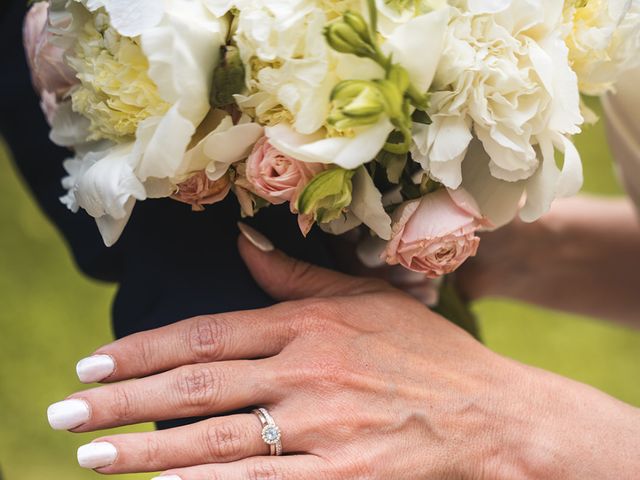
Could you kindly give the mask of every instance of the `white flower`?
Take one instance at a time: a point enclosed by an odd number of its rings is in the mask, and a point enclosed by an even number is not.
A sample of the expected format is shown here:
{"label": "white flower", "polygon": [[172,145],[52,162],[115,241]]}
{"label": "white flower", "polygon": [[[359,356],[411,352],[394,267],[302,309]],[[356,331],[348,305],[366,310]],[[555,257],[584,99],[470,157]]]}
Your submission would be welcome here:
{"label": "white flower", "polygon": [[[171,195],[179,173],[185,170],[185,153],[197,128],[209,111],[209,96],[213,72],[219,59],[220,47],[225,43],[228,26],[226,20],[216,17],[201,0],[53,0],[51,7],[51,27],[58,44],[67,49],[70,61],[84,83],[73,94],[75,98],[74,107],[79,113],[90,119],[92,138],[107,138],[110,142],[99,159],[95,155],[75,160],[87,164],[82,168],[75,168],[73,176],[65,181],[78,207],[85,209],[97,219],[106,244],[113,244],[122,232],[136,199]],[[80,133],[87,130],[86,122],[80,122],[81,128],[71,128],[75,117],[67,108],[60,108],[67,120],[55,121],[51,137],[63,139],[65,144]],[[136,112],[137,118],[126,117],[126,128],[120,128],[124,108]],[[80,142],[75,146],[80,153],[88,148]]]}
{"label": "white flower", "polygon": [[[519,194],[508,198],[509,204],[500,202],[503,209],[513,217],[523,192],[528,192],[528,205],[522,212],[529,221],[542,214],[556,195],[577,192],[582,180],[579,158],[576,167],[573,155],[567,154],[562,176],[571,187],[570,191],[558,184],[560,171],[549,162],[555,148],[571,153],[565,137],[579,132],[583,119],[580,113],[577,79],[568,62],[568,50],[563,39],[563,4],[554,0],[450,0],[456,7],[448,30],[443,53],[432,88],[431,126],[414,125],[413,157],[435,178],[450,188],[466,187],[467,179],[462,166],[475,161],[497,181],[513,183],[507,188],[519,190]],[[484,151],[481,155],[476,147],[471,155],[468,148],[474,137],[480,140]],[[507,214],[500,220],[510,221]],[[502,224],[492,217],[494,225]],[[553,169],[554,175],[545,175]]]}
{"label": "white flower", "polygon": [[571,64],[578,76],[581,91],[588,95],[600,95],[614,88],[615,81],[625,72],[640,64],[640,0],[592,0],[580,2],[567,0],[565,10],[568,33],[566,40],[569,47]]}
{"label": "white flower", "polygon": [[331,90],[338,80],[334,71],[335,62],[322,32],[328,21],[328,16],[319,3],[312,0],[284,0],[277,2],[266,0],[236,1],[240,9],[237,18],[237,30],[234,37],[238,45],[241,57],[247,67],[248,98],[239,98],[241,108],[252,109],[262,123],[273,124],[281,120],[290,120],[300,133],[313,133],[323,125],[329,111],[329,98]]}
{"label": "white flower", "polygon": [[215,181],[225,175],[231,165],[248,157],[254,145],[264,134],[263,127],[251,121],[250,117],[243,115],[235,126],[230,115],[222,110],[212,110],[197,130],[207,133],[205,137],[186,153],[184,161],[184,169],[179,174],[185,178],[196,172],[205,170],[210,180]]}
{"label": "white flower", "polygon": [[[372,126],[354,128],[353,135],[338,137],[328,137],[324,128],[305,134],[286,122],[267,128],[266,133],[273,145],[286,154],[302,161],[330,164],[334,164],[347,169],[354,169],[374,159],[384,146],[394,128],[388,118],[385,117]],[[413,18],[396,28],[383,45],[384,50],[400,65],[406,69],[415,87],[425,92],[429,89],[439,61],[441,48],[449,15],[448,9],[443,9]],[[381,78],[382,74],[380,67],[372,68],[368,61],[363,61],[352,55],[339,55],[345,61],[339,73],[346,79],[362,79]],[[424,45],[432,46],[425,56]]]}

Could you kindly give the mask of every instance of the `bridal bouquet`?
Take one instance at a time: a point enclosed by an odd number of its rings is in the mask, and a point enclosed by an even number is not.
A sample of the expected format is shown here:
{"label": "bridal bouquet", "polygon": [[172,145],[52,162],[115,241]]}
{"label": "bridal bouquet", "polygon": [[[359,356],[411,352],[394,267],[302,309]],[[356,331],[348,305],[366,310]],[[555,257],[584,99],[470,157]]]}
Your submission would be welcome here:
{"label": "bridal bouquet", "polygon": [[576,194],[583,183],[580,156],[570,139],[592,115],[581,102],[580,94],[598,95],[611,90],[618,76],[640,62],[640,0],[196,0],[53,0],[34,3],[25,23],[25,44],[35,84],[55,142],[72,150],[63,184],[69,193],[61,199],[74,213],[81,208],[94,217],[107,246],[120,237],[137,201],[166,196],[191,205],[197,212],[233,193],[246,217],[271,204],[288,204],[304,235],[315,225],[337,235],[364,225],[370,234],[359,251],[366,260],[380,259],[435,278],[450,273],[478,251],[478,230],[498,228],[518,215],[528,223],[546,213],[555,198]]}

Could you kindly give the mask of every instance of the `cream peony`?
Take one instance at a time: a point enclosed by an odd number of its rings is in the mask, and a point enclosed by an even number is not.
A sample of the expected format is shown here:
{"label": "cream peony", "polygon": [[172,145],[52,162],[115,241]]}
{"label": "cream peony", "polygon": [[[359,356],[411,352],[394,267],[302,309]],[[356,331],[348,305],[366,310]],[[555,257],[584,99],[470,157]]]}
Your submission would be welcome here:
{"label": "cream peony", "polygon": [[[582,121],[576,75],[568,65],[568,49],[563,39],[563,4],[554,0],[497,0],[490,2],[475,0],[451,0],[455,6],[445,42],[444,50],[432,88],[431,126],[415,124],[413,156],[433,178],[454,189],[473,181],[462,175],[462,163],[477,162],[482,169],[488,167],[491,177],[501,182],[509,182],[520,194],[508,198],[516,204],[502,202],[502,211],[492,212],[503,221],[510,220],[523,193],[527,193],[527,203],[520,215],[530,222],[543,214],[557,195],[575,194],[582,184],[581,165],[567,137],[579,132]],[[487,166],[483,154],[474,158],[468,151],[474,137],[479,139],[488,157]],[[562,171],[558,170],[553,157],[556,149],[567,153]]]}
{"label": "cream peony", "polygon": [[588,95],[601,95],[613,89],[615,83],[623,73],[640,65],[640,0],[600,0],[578,1],[572,0],[565,3],[565,18],[568,24],[568,34],[566,40],[570,50],[570,59],[572,67],[577,73],[581,91]]}
{"label": "cream peony", "polygon": [[[141,0],[134,2],[126,0],[51,0],[51,29],[57,45],[66,49],[72,66],[83,82],[72,94],[72,107],[61,108],[53,123],[52,137],[76,149],[77,157],[66,165],[70,174],[64,183],[70,190],[65,202],[72,207],[85,209],[95,217],[106,244],[113,244],[121,234],[137,199],[170,196],[189,170],[185,163],[185,153],[197,128],[209,111],[209,98],[212,76],[227,34],[227,21],[216,16],[203,0]],[[100,143],[86,144],[102,138]]]}

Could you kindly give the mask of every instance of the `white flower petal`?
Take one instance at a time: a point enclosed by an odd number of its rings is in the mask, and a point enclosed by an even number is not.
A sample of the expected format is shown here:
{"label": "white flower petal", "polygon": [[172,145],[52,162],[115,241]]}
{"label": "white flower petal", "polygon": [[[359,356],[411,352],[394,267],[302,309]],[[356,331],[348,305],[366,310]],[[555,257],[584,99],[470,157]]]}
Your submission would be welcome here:
{"label": "white flower petal", "polygon": [[86,0],[86,6],[91,12],[103,7],[109,13],[112,25],[121,35],[132,37],[138,36],[144,31],[157,25],[164,15],[165,1],[153,0]]}
{"label": "white flower petal", "polygon": [[70,191],[64,201],[73,211],[82,208],[97,220],[105,243],[110,246],[116,242],[130,216],[135,200],[145,200],[147,196],[144,186],[136,176],[131,165],[133,158],[133,143],[116,146],[105,152],[88,154],[80,159],[64,163],[70,175],[64,181],[64,185]]}
{"label": "white flower petal", "polygon": [[135,198],[132,197],[124,204],[123,209],[125,213],[122,217],[116,218],[106,215],[95,219],[100,233],[104,242],[107,247],[113,246],[120,238],[131,216],[136,202]]}
{"label": "white flower petal", "polygon": [[526,182],[526,202],[520,213],[520,218],[526,222],[533,222],[549,211],[552,203],[556,196],[556,188],[558,180],[560,176],[560,172],[555,162],[555,151],[552,143],[550,139],[540,139],[540,148],[543,160],[540,167],[532,177]]}
{"label": "white flower petal", "polygon": [[320,229],[325,232],[334,235],[341,235],[346,233],[362,225],[362,221],[350,212],[347,212],[345,215],[329,223],[325,223],[319,224]]}
{"label": "white flower petal", "polygon": [[349,209],[353,214],[381,238],[387,240],[391,239],[391,219],[383,207],[382,196],[367,171],[364,167],[360,167],[357,171],[353,178],[353,195],[352,202]]}
{"label": "white flower petal", "polygon": [[326,138],[323,129],[311,135],[303,135],[295,131],[289,124],[283,123],[264,129],[271,144],[280,151],[300,161],[328,164],[334,164],[346,169],[354,169],[374,159],[384,146],[390,134],[394,129],[389,120],[385,119],[370,127],[359,130],[354,137],[336,137]]}
{"label": "white flower petal", "polygon": [[407,69],[412,82],[420,91],[425,92],[429,89],[434,77],[439,62],[450,12],[448,8],[442,8],[410,20],[396,29],[390,36],[385,44],[385,48],[392,52],[394,60]]}
{"label": "white flower petal", "polygon": [[471,143],[467,156],[463,164],[463,178],[462,187],[476,200],[482,214],[490,220],[496,229],[512,221],[518,213],[526,182],[508,182],[500,180],[492,176],[489,167],[490,160],[480,143],[476,140]]}

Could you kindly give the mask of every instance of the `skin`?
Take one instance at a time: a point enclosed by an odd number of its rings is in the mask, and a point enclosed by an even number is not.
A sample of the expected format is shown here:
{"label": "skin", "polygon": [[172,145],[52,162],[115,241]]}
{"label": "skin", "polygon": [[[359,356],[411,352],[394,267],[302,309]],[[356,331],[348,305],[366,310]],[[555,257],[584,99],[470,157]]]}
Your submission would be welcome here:
{"label": "skin", "polygon": [[533,225],[516,222],[483,237],[478,256],[467,263],[459,273],[459,285],[468,298],[499,297],[511,298],[555,309],[610,319],[640,329],[640,301],[638,277],[640,270],[640,224],[636,210],[629,199],[609,199],[583,196],[555,202],[551,212]]}
{"label": "skin", "polygon": [[75,431],[88,432],[128,424],[179,417],[217,415],[258,404],[269,409],[283,432],[284,457],[268,457],[268,448],[260,439],[260,423],[253,414],[231,414],[168,431],[107,436],[95,440],[111,442],[120,452],[114,464],[98,471],[105,474],[162,470],[186,480],[224,480],[461,479],[633,479],[640,470],[640,411],[585,385],[502,358],[412,298],[381,281],[348,276],[301,263],[277,251],[263,252],[241,237],[238,248],[257,282],[281,304],[266,309],[194,318],[161,329],[137,334],[101,348],[95,353],[112,355],[118,367],[106,385],[72,395],[90,403],[92,418]]}

